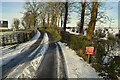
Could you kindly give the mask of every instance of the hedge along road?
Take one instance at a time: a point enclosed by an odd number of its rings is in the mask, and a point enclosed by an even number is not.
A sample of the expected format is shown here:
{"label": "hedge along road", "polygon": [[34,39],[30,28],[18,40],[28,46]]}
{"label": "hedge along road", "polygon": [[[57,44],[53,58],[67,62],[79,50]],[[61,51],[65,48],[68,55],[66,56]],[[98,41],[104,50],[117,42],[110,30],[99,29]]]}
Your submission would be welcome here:
{"label": "hedge along road", "polygon": [[[18,55],[18,56],[14,58],[5,65],[2,66],[2,77],[3,79],[6,78],[9,73],[13,70],[14,70],[14,68],[20,64],[25,63],[23,62],[31,61],[37,54],[37,51],[36,53],[36,54],[35,54],[32,56],[28,58],[28,57],[30,54],[32,52],[39,46],[42,40],[44,35],[44,31],[40,31],[41,35],[37,41],[31,46],[30,47],[29,49],[21,53],[23,55]],[[41,48],[41,47],[40,46],[40,48]]]}

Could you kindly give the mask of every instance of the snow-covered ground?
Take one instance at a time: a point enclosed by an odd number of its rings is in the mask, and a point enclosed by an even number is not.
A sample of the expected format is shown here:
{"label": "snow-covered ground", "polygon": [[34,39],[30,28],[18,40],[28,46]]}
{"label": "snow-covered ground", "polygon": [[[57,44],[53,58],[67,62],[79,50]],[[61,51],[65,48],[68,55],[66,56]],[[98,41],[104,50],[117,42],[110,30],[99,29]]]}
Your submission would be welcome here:
{"label": "snow-covered ground", "polygon": [[[27,63],[24,63],[17,66],[7,77],[8,78],[34,78],[35,77],[35,73],[38,68],[39,67],[41,62],[43,58],[45,53],[47,50],[49,46],[48,42],[49,44],[49,41],[48,36],[46,32],[42,41],[41,42],[41,46],[43,44],[42,48],[40,49],[38,54],[35,56],[33,60]],[[30,54],[29,57],[33,55],[39,48],[40,46]]]}
{"label": "snow-covered ground", "polygon": [[96,72],[94,68],[93,68],[88,64],[86,64],[88,63],[84,61],[82,57],[78,57],[80,56],[76,55],[76,52],[68,47],[69,46],[65,46],[65,43],[58,42],[59,45],[61,46],[65,60],[67,69],[67,72],[68,78],[99,78],[99,77]]}
{"label": "snow-covered ground", "polygon": [[[37,31],[37,33],[30,41],[20,44],[15,48],[13,49],[8,49],[13,46],[7,46],[3,47],[1,45],[0,49],[1,53],[0,51],[0,66],[4,65],[9,61],[15,57],[22,52],[23,52],[28,49],[30,48],[30,46],[36,42],[40,36],[41,35],[39,31]],[[16,45],[12,45],[14,46]]]}
{"label": "snow-covered ground", "polygon": [[[65,30],[71,34],[78,35],[80,34],[75,32],[77,31],[73,32],[72,30],[68,29]],[[86,31],[84,31],[84,35],[82,36],[86,36]]]}
{"label": "snow-covered ground", "polygon": [[75,35],[79,35],[79,33],[73,32],[71,30],[67,29],[65,30],[70,33]]}

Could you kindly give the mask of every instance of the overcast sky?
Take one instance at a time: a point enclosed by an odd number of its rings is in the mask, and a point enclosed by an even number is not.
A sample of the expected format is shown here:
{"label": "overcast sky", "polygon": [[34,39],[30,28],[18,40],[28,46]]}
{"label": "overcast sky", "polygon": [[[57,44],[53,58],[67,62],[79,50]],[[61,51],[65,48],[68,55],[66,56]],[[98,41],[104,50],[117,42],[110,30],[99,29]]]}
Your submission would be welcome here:
{"label": "overcast sky", "polygon": [[[22,12],[24,12],[24,7],[23,9],[24,3],[25,2],[6,2],[6,0],[5,0],[2,2],[2,6],[1,3],[0,4],[1,6],[0,7],[1,11],[0,9],[0,14],[2,15],[2,19],[5,20],[9,21],[9,26],[8,24],[9,28],[10,28],[13,21],[13,18],[17,18],[21,19],[23,15]],[[112,9],[108,10],[105,11],[106,15],[107,15],[112,18],[114,19],[114,23],[111,24],[112,27],[118,27],[118,2],[106,2],[105,6],[109,8],[110,6],[113,7]],[[78,19],[78,15],[74,13],[72,13],[71,16],[70,23],[66,25],[69,26],[74,26],[75,27],[77,22],[80,21]],[[99,26],[105,27],[109,27],[109,22],[108,22],[104,24],[100,24]]]}

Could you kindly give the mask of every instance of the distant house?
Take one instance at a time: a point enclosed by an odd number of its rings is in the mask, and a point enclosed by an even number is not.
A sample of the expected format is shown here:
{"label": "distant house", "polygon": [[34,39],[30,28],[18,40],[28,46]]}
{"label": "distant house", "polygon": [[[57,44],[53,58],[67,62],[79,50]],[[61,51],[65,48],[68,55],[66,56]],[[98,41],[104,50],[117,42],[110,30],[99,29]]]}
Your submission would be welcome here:
{"label": "distant house", "polygon": [[8,30],[8,21],[6,21],[0,20],[0,30]]}

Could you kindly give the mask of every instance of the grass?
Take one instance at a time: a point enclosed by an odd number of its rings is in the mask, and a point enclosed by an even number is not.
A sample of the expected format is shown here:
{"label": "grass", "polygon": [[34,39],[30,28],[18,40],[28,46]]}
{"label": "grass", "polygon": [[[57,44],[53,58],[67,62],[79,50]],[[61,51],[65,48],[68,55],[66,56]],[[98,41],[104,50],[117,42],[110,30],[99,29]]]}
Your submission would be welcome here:
{"label": "grass", "polygon": [[57,41],[60,41],[61,39],[60,33],[58,29],[53,27],[49,27],[47,28],[38,28],[41,30],[45,30],[51,33],[51,35],[52,33],[54,37],[55,36]]}

